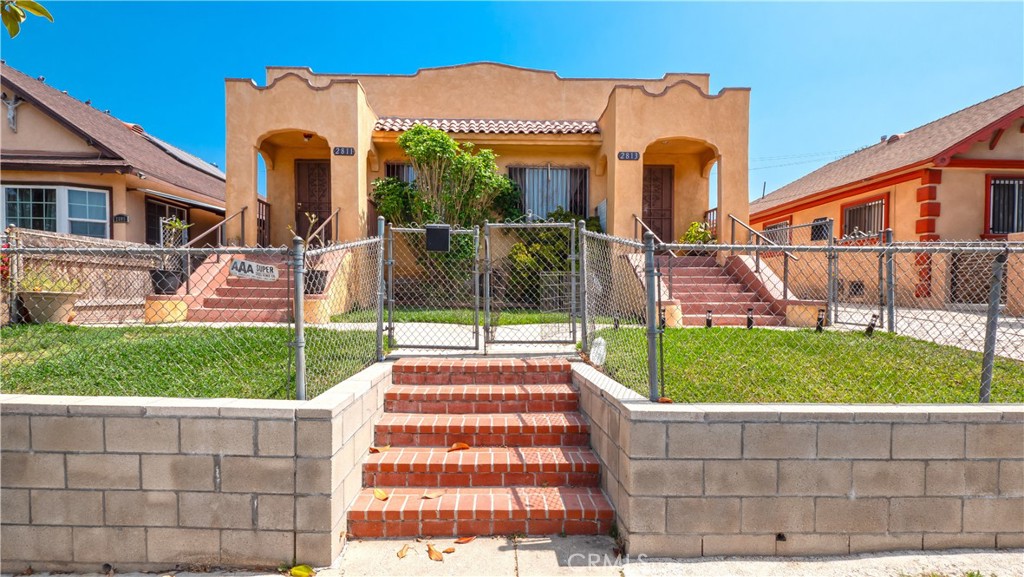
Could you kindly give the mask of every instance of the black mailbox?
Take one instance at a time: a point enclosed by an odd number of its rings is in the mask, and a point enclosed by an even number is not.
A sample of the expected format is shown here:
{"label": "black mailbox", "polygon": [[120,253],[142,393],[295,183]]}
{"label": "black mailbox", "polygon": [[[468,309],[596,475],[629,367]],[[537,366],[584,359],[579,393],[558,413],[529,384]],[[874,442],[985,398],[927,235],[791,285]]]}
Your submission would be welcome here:
{"label": "black mailbox", "polygon": [[426,232],[426,250],[429,252],[450,252],[450,247],[451,227],[446,224],[429,224],[425,226]]}

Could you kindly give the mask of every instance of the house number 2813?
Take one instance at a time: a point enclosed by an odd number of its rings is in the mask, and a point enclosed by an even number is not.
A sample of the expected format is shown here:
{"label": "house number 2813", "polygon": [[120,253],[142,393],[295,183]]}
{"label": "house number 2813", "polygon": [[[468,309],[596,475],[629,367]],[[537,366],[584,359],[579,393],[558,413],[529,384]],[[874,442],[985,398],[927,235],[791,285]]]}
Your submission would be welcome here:
{"label": "house number 2813", "polygon": [[640,153],[636,151],[622,151],[618,153],[618,159],[625,161],[635,161],[640,159]]}

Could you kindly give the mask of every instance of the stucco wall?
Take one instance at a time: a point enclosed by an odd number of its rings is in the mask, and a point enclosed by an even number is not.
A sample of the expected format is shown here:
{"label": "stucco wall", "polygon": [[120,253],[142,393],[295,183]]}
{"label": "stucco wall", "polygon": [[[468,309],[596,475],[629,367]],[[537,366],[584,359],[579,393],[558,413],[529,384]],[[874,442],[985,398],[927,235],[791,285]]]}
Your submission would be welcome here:
{"label": "stucco wall", "polygon": [[0,571],[18,574],[30,565],[34,570],[99,572],[105,562],[120,570],[162,571],[191,566],[273,567],[296,560],[315,565],[328,565],[344,545],[346,507],[361,489],[360,463],[372,441],[372,426],[382,413],[384,389],[390,384],[390,365],[378,363],[308,402],[247,400],[0,395],[2,406],[2,499]]}
{"label": "stucco wall", "polygon": [[54,153],[76,154],[86,157],[95,157],[100,154],[98,150],[90,146],[79,136],[73,133],[29,102],[25,101],[16,108],[18,132],[12,132],[5,121],[1,129],[4,153],[37,153],[41,152]]}
{"label": "stucco wall", "polygon": [[572,380],[580,388],[582,409],[591,424],[591,442],[602,463],[602,486],[615,507],[619,532],[630,555],[675,556],[848,554],[867,551],[941,549],[964,547],[1003,548],[1024,546],[1024,409],[1018,406],[683,405],[653,404],[586,365],[576,363]]}

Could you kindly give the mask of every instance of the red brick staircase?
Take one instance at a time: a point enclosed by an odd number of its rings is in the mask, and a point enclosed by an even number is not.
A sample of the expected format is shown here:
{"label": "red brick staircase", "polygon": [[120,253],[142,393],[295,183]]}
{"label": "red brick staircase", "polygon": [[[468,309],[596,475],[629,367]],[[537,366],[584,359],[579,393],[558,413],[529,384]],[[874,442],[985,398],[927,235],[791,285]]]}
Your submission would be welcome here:
{"label": "red brick staircase", "polygon": [[[393,367],[393,385],[385,394],[385,414],[376,427],[376,445],[391,448],[369,456],[364,466],[364,488],[348,513],[349,535],[356,538],[430,536],[585,534],[607,533],[615,513],[599,486],[599,462],[589,446],[589,426],[578,410],[578,394],[572,386],[569,362],[555,359],[531,360],[495,359],[487,360],[401,359]],[[374,497],[373,488],[382,489],[390,495],[385,502]],[[448,451],[452,443],[467,443],[469,450]],[[427,493],[443,493],[438,498],[423,499]]]}
{"label": "red brick staircase", "polygon": [[746,326],[747,310],[751,308],[755,326],[780,326],[785,324],[785,315],[777,312],[772,303],[765,301],[745,285],[732,277],[727,270],[716,262],[714,257],[685,256],[681,257],[659,256],[659,264],[663,281],[662,302],[666,304],[678,304],[682,326],[704,326],[708,309],[712,312],[714,326]]}
{"label": "red brick staircase", "polygon": [[[291,316],[290,283],[290,269],[284,259],[267,257],[260,258],[251,256],[246,259],[274,265],[278,268],[279,277],[276,281],[270,282],[241,278],[229,275],[224,278],[223,283],[213,289],[212,293],[197,299],[196,306],[189,308],[188,321],[201,322],[288,322]],[[200,268],[192,277],[200,278],[211,273]],[[216,263],[221,267],[227,266],[228,261]]]}

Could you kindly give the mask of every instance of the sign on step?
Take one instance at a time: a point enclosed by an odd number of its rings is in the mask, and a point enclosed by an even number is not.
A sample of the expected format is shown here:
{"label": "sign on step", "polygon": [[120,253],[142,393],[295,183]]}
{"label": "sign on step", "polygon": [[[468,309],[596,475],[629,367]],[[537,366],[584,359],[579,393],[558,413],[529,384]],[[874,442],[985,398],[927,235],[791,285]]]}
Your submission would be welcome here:
{"label": "sign on step", "polygon": [[231,261],[230,273],[236,277],[268,282],[276,281],[279,277],[277,267],[267,264],[251,262],[241,259],[236,258]]}

